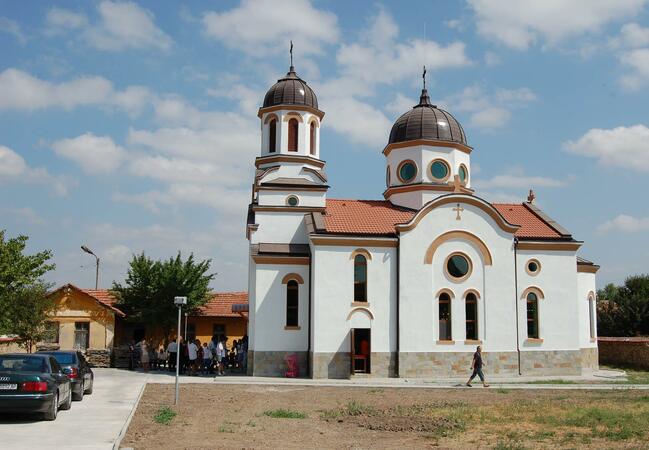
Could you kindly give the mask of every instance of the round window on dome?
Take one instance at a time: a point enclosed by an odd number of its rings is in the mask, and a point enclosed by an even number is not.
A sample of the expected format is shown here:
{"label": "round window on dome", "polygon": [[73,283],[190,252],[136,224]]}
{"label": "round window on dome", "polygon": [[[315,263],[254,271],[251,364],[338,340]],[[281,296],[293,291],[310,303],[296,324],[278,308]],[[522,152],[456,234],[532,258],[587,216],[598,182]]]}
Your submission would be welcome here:
{"label": "round window on dome", "polygon": [[287,197],[286,202],[287,205],[293,207],[298,206],[299,204],[299,200],[297,196],[293,195]]}
{"label": "round window on dome", "polygon": [[530,259],[526,264],[526,270],[528,274],[532,276],[536,276],[540,271],[541,270],[541,266],[539,261],[535,259]]}
{"label": "round window on dome", "polygon": [[465,185],[468,179],[468,171],[465,165],[463,164],[461,164],[459,170],[459,175],[460,181]]}
{"label": "round window on dome", "polygon": [[398,168],[397,173],[399,178],[402,183],[406,183],[412,181],[416,177],[417,173],[417,167],[413,160],[406,160],[401,163]]}
{"label": "round window on dome", "polygon": [[450,167],[446,161],[438,159],[431,162],[429,169],[430,174],[434,181],[443,182],[447,180],[450,174]]}
{"label": "round window on dome", "polygon": [[445,270],[448,277],[454,281],[459,282],[465,280],[471,275],[472,269],[472,263],[468,256],[462,253],[453,253],[446,258],[445,265]]}

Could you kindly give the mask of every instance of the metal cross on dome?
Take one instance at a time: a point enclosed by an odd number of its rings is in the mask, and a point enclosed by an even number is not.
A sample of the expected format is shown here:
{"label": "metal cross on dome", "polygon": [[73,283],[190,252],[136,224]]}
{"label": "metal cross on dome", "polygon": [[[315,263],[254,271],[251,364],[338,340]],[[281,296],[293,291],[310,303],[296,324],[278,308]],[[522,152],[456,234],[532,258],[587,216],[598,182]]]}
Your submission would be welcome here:
{"label": "metal cross on dome", "polygon": [[426,87],[426,73],[427,73],[425,65],[423,67],[423,72],[422,76],[423,80],[423,88],[425,91]]}
{"label": "metal cross on dome", "polygon": [[290,66],[293,66],[293,44],[291,39],[290,42]]}

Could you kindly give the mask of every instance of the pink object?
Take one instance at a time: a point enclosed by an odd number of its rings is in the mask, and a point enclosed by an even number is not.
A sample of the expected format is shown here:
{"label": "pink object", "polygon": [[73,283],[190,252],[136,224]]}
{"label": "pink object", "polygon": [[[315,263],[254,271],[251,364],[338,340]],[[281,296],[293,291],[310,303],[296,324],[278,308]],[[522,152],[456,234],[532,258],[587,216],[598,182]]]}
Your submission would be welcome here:
{"label": "pink object", "polygon": [[287,370],[285,373],[285,377],[290,378],[297,378],[299,375],[299,368],[297,355],[294,352],[285,356],[285,361],[287,365]]}

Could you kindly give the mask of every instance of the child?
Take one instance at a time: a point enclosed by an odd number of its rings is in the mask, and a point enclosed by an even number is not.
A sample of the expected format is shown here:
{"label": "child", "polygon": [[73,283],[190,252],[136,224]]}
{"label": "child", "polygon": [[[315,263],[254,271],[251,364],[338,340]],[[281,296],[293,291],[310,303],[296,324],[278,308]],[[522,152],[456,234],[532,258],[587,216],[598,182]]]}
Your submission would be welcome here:
{"label": "child", "polygon": [[205,342],[204,344],[203,342],[202,353],[202,370],[204,374],[206,374],[211,370],[212,360],[212,355],[207,342]]}

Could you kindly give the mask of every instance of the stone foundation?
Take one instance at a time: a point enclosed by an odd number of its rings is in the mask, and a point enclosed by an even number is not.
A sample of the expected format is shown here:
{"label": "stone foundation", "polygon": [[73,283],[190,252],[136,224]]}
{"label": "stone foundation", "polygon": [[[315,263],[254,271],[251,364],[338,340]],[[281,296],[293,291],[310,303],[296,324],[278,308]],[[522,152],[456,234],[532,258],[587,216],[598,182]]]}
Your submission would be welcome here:
{"label": "stone foundation", "polygon": [[248,373],[255,376],[275,376],[284,377],[288,367],[284,358],[290,354],[295,354],[298,356],[299,376],[302,377],[308,376],[307,369],[307,352],[273,351],[248,351]]}
{"label": "stone foundation", "polygon": [[385,377],[397,377],[397,366],[398,358],[396,352],[373,352],[370,359],[371,367],[370,366],[371,376],[387,378]]}
{"label": "stone foundation", "polygon": [[599,370],[599,360],[598,347],[592,348],[582,348],[581,351],[582,369],[592,370],[594,371]]}
{"label": "stone foundation", "polygon": [[312,353],[312,377],[317,378],[344,379],[350,377],[351,369],[351,365],[350,354],[347,352],[336,352],[332,353]]}

